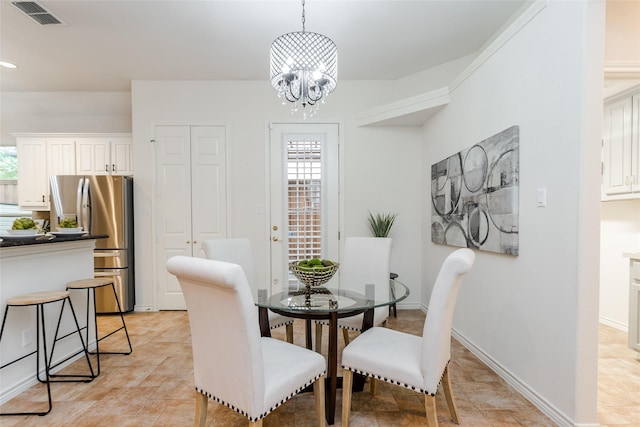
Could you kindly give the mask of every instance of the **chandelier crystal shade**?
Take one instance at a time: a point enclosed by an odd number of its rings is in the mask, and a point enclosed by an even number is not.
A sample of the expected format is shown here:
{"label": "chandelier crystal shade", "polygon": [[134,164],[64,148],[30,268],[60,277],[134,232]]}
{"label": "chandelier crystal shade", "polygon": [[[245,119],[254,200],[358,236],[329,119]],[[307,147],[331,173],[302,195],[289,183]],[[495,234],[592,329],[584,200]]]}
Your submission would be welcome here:
{"label": "chandelier crystal shade", "polygon": [[276,90],[284,105],[288,102],[292,103],[292,112],[297,111],[299,104],[304,108],[310,107],[310,116],[318,110],[319,104],[324,103],[325,98],[336,88],[337,80],[337,49],[335,43],[327,37],[317,33],[305,31],[304,0],[302,4],[303,8],[302,17],[303,28],[302,32],[293,32],[284,34],[276,39],[272,44],[270,52],[270,74],[271,84]]}

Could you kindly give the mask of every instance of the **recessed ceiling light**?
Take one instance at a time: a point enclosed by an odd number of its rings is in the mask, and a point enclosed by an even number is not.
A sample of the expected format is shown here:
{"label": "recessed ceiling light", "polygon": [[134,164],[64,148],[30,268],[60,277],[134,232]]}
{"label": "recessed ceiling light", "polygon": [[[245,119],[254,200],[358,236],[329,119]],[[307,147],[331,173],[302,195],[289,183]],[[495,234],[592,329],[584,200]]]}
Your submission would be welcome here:
{"label": "recessed ceiling light", "polygon": [[8,62],[0,61],[0,66],[7,68],[9,68],[13,69],[18,68],[16,65]]}

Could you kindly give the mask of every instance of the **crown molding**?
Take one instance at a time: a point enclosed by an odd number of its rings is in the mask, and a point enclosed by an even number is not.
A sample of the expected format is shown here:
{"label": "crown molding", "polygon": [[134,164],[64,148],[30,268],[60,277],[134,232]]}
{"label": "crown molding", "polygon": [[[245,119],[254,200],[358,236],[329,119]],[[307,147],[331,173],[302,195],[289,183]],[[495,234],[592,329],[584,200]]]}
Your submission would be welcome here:
{"label": "crown molding", "polygon": [[359,114],[356,118],[356,126],[418,126],[423,124],[433,115],[450,102],[449,89],[445,87],[440,89],[435,90],[368,110]]}

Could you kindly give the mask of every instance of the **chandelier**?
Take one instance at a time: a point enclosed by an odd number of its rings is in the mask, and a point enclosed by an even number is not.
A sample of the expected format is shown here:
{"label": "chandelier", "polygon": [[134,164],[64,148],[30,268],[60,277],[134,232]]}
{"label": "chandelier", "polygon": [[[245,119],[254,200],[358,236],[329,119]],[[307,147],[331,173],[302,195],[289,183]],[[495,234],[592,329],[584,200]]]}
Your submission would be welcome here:
{"label": "chandelier", "polygon": [[302,0],[302,31],[283,34],[272,43],[270,53],[270,80],[283,104],[292,103],[291,113],[298,111],[298,106],[302,105],[306,119],[308,110],[310,117],[317,111],[319,106],[336,87],[337,79],[337,49],[335,43],[326,36],[316,33],[305,31],[305,1]]}

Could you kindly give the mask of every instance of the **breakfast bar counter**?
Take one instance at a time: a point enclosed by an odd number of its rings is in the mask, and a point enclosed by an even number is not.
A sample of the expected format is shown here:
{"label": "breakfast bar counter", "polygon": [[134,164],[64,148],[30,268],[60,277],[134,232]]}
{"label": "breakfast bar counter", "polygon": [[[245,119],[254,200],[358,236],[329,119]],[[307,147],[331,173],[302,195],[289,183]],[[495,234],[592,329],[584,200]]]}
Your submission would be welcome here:
{"label": "breakfast bar counter", "polygon": [[[0,318],[4,317],[6,299],[13,297],[39,291],[64,291],[68,282],[79,279],[92,278],[94,274],[94,251],[96,239],[105,236],[89,236],[83,235],[48,238],[14,239],[7,239],[0,242]],[[0,349],[0,365],[35,350],[36,340],[35,316],[32,307],[22,310],[11,310],[7,319]],[[0,405],[35,383],[35,356],[31,356],[23,362],[6,367],[0,371]],[[86,296],[72,294],[71,298],[78,318],[82,322],[86,315]],[[56,352],[62,361],[65,355],[73,354],[80,348],[79,343],[62,341],[57,345]],[[52,340],[55,333],[56,321],[47,318],[47,340]],[[61,331],[70,330],[73,320],[66,309],[61,326]],[[45,307],[45,316],[56,317],[60,307]],[[51,342],[47,342],[50,349]]]}
{"label": "breakfast bar counter", "polygon": [[55,243],[89,240],[94,241],[95,239],[106,238],[106,235],[90,235],[77,233],[79,234],[73,234],[65,235],[61,234],[53,235],[49,234],[39,235],[35,237],[20,238],[18,237],[9,238],[8,236],[0,236],[0,248],[10,248],[20,246],[28,246]]}

